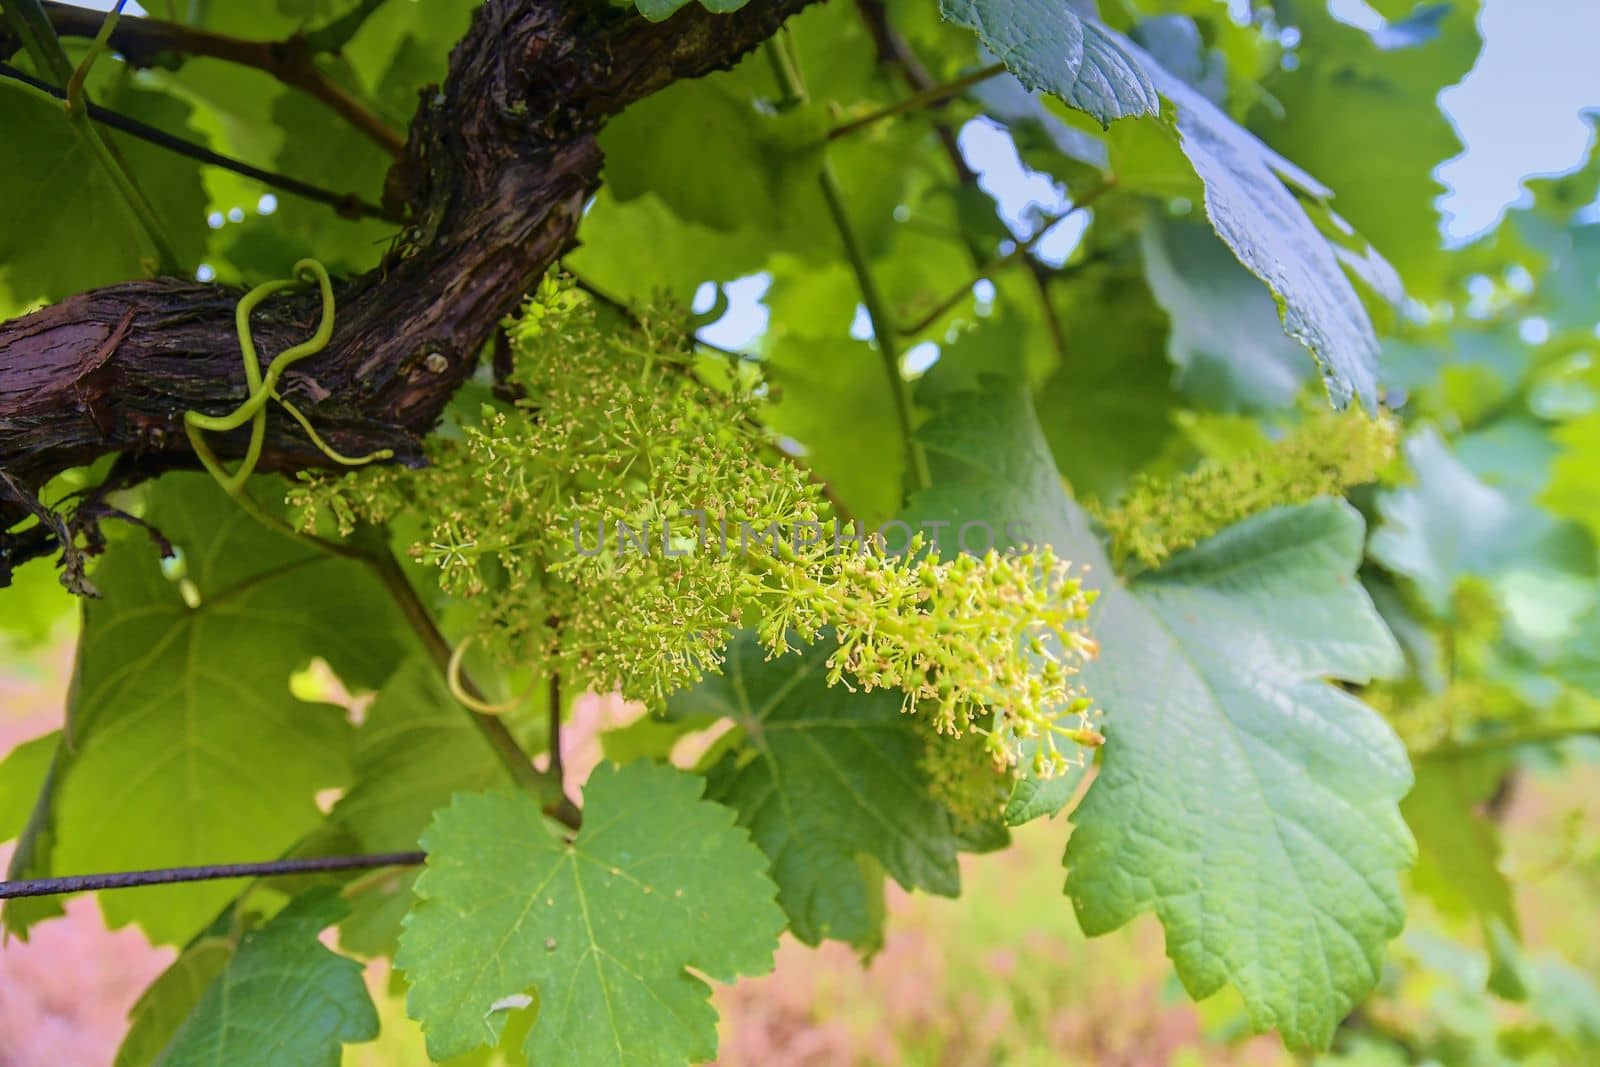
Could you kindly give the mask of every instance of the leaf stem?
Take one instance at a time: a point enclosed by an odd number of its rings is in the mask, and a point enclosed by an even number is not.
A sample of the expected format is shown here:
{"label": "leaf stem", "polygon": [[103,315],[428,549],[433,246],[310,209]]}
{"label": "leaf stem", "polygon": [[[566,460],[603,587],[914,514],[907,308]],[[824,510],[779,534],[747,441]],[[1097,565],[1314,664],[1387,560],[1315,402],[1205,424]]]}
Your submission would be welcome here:
{"label": "leaf stem", "polygon": [[83,110],[84,83],[94,63],[106,46],[109,36],[121,15],[126,0],[118,0],[113,8],[108,12],[84,57],[74,71],[66,86],[66,108],[69,115]]}
{"label": "leaf stem", "polygon": [[0,882],[0,899],[61,895],[73,893],[229,879],[271,877],[312,873],[421,865],[425,859],[423,851],[341,856],[156,869],[140,871],[70,876]]}
{"label": "leaf stem", "polygon": [[550,759],[549,773],[564,790],[564,767],[561,746],[561,734],[564,709],[561,681],[558,672],[552,671],[549,676],[548,689],[548,742]]}
{"label": "leaf stem", "polygon": [[[541,799],[547,814],[571,829],[578,827],[582,814],[561,789],[561,783],[550,774],[538,770],[501,718],[464,709],[500,761],[518,784]],[[384,585],[441,674],[448,675],[453,649],[439,629],[430,611],[417,594],[393,553],[386,548],[366,555],[366,559]],[[457,671],[459,683],[474,699],[486,701],[484,693],[464,671]]]}
{"label": "leaf stem", "polygon": [[996,62],[947,83],[927,86],[907,97],[876,111],[833,128],[827,133],[827,140],[831,141],[847,137],[879,122],[898,115],[943,103],[973,87],[1006,72],[1005,64]]}
{"label": "leaf stem", "polygon": [[1445,742],[1428,750],[1425,756],[1464,757],[1535,744],[1549,744],[1582,737],[1600,737],[1600,722],[1549,725],[1479,737],[1457,742]]}
{"label": "leaf stem", "polygon": [[934,308],[911,324],[896,327],[901,336],[914,336],[927,329],[967,298],[977,283],[1027,258],[1034,248],[1058,225],[1089,206],[1114,185],[1109,181],[1092,190],[1064,211],[1046,218],[1032,235],[1015,245],[1009,252],[991,259],[979,267],[974,274],[934,306]]}
{"label": "leaf stem", "polygon": [[[913,492],[927,488],[932,482],[925,453],[915,435],[908,387],[900,369],[900,355],[893,321],[871,272],[868,258],[849,216],[843,193],[833,169],[824,155],[819,172],[819,185],[830,215],[838,231],[857,283],[869,318],[888,382],[899,430],[905,446],[909,488]],[[784,29],[768,41],[764,46],[782,92],[793,101],[803,101],[807,98],[803,80],[788,49],[789,37]]]}

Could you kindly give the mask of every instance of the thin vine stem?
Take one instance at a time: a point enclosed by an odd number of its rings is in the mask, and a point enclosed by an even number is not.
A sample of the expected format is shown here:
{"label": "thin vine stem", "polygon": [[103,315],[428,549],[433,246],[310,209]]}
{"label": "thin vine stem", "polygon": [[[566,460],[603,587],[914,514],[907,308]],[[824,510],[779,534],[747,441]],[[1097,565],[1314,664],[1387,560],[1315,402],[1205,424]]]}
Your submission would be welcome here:
{"label": "thin vine stem", "polygon": [[[578,829],[582,815],[551,774],[539,771],[502,719],[466,708],[467,713],[498,759],[519,785],[541,798],[547,814],[571,829]],[[453,649],[438,627],[430,611],[417,594],[393,553],[386,549],[366,554],[367,560],[442,675],[448,675]],[[458,681],[462,688],[476,699],[487,702],[486,696],[469,675],[458,671]]]}
{"label": "thin vine stem", "polygon": [[[307,93],[352,126],[388,154],[397,157],[404,149],[405,139],[370,108],[328,76],[314,62],[317,55],[337,51],[359,27],[359,23],[341,25],[338,19],[319,30],[298,33],[280,41],[242,39],[175,22],[131,16],[121,19],[109,37],[109,45],[133,66],[150,66],[174,54],[212,58],[262,71],[291,87]],[[62,4],[40,7],[39,0],[25,0],[40,9],[39,23],[61,37],[93,37],[101,27],[100,13]],[[43,67],[63,85],[71,74],[70,66],[61,71]],[[19,32],[18,36],[26,48],[27,38]]]}
{"label": "thin vine stem", "polygon": [[73,73],[66,86],[66,107],[69,114],[81,111],[83,107],[84,84],[95,62],[106,47],[109,36],[121,16],[127,0],[117,0],[114,6],[106,15],[88,50]]}
{"label": "thin vine stem", "polygon": [[1587,723],[1559,724],[1493,734],[1457,742],[1446,742],[1427,750],[1427,756],[1462,757],[1488,753],[1535,744],[1550,744],[1585,737],[1600,738],[1600,721]]}
{"label": "thin vine stem", "polygon": [[[109,108],[88,102],[85,109],[89,118],[98,123],[182,156],[248,177],[274,189],[327,205],[343,218],[375,218],[398,223],[402,221],[398,216],[353,194],[340,194],[292,177],[264,169],[178,137]],[[8,64],[0,63],[0,76],[11,80],[20,88],[48,102],[65,101],[66,91]]]}
{"label": "thin vine stem", "polygon": [[827,140],[832,141],[847,137],[882,121],[905,113],[941,104],[977,85],[1005,73],[1007,69],[1004,64],[997,62],[946,83],[928,86],[886,107],[835,127],[828,132]]}
{"label": "thin vine stem", "polygon": [[[914,493],[931,485],[931,475],[925,453],[915,434],[908,386],[901,372],[900,353],[893,321],[870,269],[868,258],[850,218],[842,189],[830,164],[824,155],[819,174],[819,185],[830,215],[839,234],[865,306],[888,382],[898,427],[905,447],[909,487]],[[793,101],[805,101],[806,92],[802,77],[789,50],[790,39],[786,30],[780,30],[778,35],[768,40],[764,47],[783,93]]]}
{"label": "thin vine stem", "polygon": [[548,684],[548,715],[549,773],[564,790],[565,775],[561,745],[562,722],[564,709],[561,681],[558,672],[551,671]]}
{"label": "thin vine stem", "polygon": [[275,877],[313,873],[417,866],[425,861],[425,853],[418,851],[363,855],[353,855],[157,869],[138,871],[70,876],[0,882],[0,900],[229,879]]}
{"label": "thin vine stem", "polygon": [[903,336],[913,336],[921,333],[966,299],[976,284],[1009,267],[1028,258],[1033,249],[1055,228],[1081,210],[1088,208],[1114,184],[1108,181],[1097,187],[1067,209],[1044,220],[1034,233],[1014,246],[1009,252],[991,259],[979,267],[973,275],[939,302],[927,313],[912,323],[897,327],[897,331]]}

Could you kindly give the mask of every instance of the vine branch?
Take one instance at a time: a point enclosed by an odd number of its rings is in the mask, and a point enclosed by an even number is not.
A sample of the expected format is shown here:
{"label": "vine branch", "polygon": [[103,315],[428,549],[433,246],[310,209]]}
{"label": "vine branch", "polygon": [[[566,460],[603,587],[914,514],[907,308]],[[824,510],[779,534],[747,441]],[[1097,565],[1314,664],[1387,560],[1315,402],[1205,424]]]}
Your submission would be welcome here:
{"label": "vine branch", "polygon": [[254,878],[420,865],[426,858],[422,851],[340,856],[157,869],[141,871],[69,876],[0,882],[0,899],[61,895],[72,893],[243,878]]}
{"label": "vine branch", "polygon": [[849,136],[886,119],[912,111],[944,103],[973,87],[1008,71],[1003,63],[994,63],[942,85],[928,85],[909,96],[876,111],[831,129],[826,136],[829,141]]}

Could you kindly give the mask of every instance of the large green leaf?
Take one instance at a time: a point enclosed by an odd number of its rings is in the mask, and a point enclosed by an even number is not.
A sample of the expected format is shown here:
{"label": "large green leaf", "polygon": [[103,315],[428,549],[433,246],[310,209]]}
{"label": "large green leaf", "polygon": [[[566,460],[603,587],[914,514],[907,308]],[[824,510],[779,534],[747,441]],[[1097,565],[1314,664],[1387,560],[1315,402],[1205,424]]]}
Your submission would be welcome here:
{"label": "large green leaf", "polygon": [[[1067,103],[1103,120],[1117,116],[1105,101],[1105,86],[1123,86],[1138,100],[1151,87],[1172,105],[1179,144],[1204,186],[1208,220],[1241,263],[1276,294],[1286,331],[1305,345],[1321,364],[1332,400],[1341,407],[1354,395],[1370,408],[1375,404],[1377,340],[1370,318],[1340,261],[1386,281],[1390,272],[1376,253],[1345,236],[1334,245],[1302,205],[1296,192],[1320,199],[1330,190],[1247,132],[1201,92],[1165,68],[1138,44],[1072,12],[1067,4],[1036,0],[1021,4],[982,0],[944,0],[946,16],[977,31],[987,47],[1001,57],[1026,86],[1048,90]],[[1170,196],[1171,175],[1166,156],[1152,157],[1149,137],[1113,140],[1112,168],[1126,186]],[[1159,108],[1152,94],[1149,104],[1120,114],[1155,114]],[[1090,37],[1105,46],[1089,50]],[[1091,64],[1091,54],[1109,65]]]}
{"label": "large green leaf", "polygon": [[1119,118],[1158,113],[1160,105],[1155,86],[1140,61],[1128,52],[1125,41],[1093,19],[1081,17],[1063,0],[940,0],[944,17],[975,32],[986,49],[1000,59],[1027,89],[1049,92],[1107,125]]}
{"label": "large green leaf", "polygon": [[496,1042],[510,1011],[530,1005],[529,994],[538,993],[538,1017],[525,1046],[531,1063],[670,1065],[712,1058],[716,1049],[715,1014],[707,1002],[709,988],[686,967],[719,981],[769,971],[783,919],[762,855],[726,808],[701,800],[702,780],[669,767],[642,763],[596,768],[585,789],[584,827],[570,843],[552,833],[534,800],[511,792],[460,796],[439,813],[423,838],[429,856],[396,961],[409,979],[408,1011],[424,1025],[430,1055],[439,1060]]}
{"label": "large green leaf", "polygon": [[971,512],[998,522],[1025,514],[1036,537],[1087,570],[1101,597],[1089,623],[1102,651],[1081,675],[1084,686],[1106,712],[1103,766],[1079,809],[1067,856],[1068,890],[1086,933],[1105,933],[1152,909],[1166,927],[1168,951],[1190,993],[1203,998],[1230,982],[1242,994],[1256,1028],[1278,1027],[1293,1045],[1326,1044],[1339,1018],[1377,982],[1382,947],[1403,923],[1397,873],[1410,862],[1411,842],[1396,806],[1411,782],[1403,748],[1379,717],[1325,678],[1361,681],[1396,667],[1399,652],[1353,575],[1363,544],[1361,518],[1341,502],[1325,501],[1258,514],[1127,586],[1116,581],[1081,512],[1058,486],[1028,400],[1019,390],[991,382],[984,393],[952,397],[923,430],[939,440],[953,464],[924,503],[944,513]]}
{"label": "large green leaf", "polygon": [[949,813],[931,795],[918,762],[930,733],[901,712],[901,695],[892,691],[856,692],[826,683],[828,648],[825,642],[772,661],[759,643],[746,635],[728,648],[725,672],[671,698],[668,709],[673,716],[717,715],[729,718],[744,731],[745,745],[726,755],[708,771],[708,798],[732,807],[769,859],[794,935],[811,944],[831,937],[867,947],[882,943],[882,882],[863,869],[860,859],[868,856],[904,887],[955,896],[960,888],[957,854],[960,847]]}
{"label": "large green leaf", "polygon": [[[415,850],[435,810],[446,806],[457,792],[479,792],[505,781],[505,771],[459,703],[449,693],[435,665],[417,655],[401,666],[383,687],[355,734],[350,784],[329,815],[326,840],[318,848],[380,853]],[[415,871],[400,869],[375,882],[354,898],[352,914],[340,924],[340,937],[343,948],[365,955],[392,955],[412,894]]]}
{"label": "large green leaf", "polygon": [[[1035,399],[1039,420],[1060,472],[1080,496],[1110,502],[1135,473],[1157,458],[1173,433],[1173,412],[1180,399],[1172,384],[1173,369],[1163,354],[1168,345],[1169,324],[1147,285],[1131,270],[1089,269],[1052,286],[1053,303],[1063,330],[1067,359],[1037,387]],[[990,363],[997,357],[992,351],[1011,341],[1005,331],[1008,319],[990,323],[961,343],[991,348]],[[1029,337],[1017,328],[1016,344],[1028,343]]]}
{"label": "large green leaf", "polygon": [[12,840],[22,833],[27,824],[36,797],[44,785],[59,742],[59,731],[52,732],[15,746],[0,763],[0,841]]}
{"label": "large green leaf", "polygon": [[374,701],[354,739],[351,784],[330,812],[330,823],[350,833],[367,852],[414,850],[434,811],[448,804],[454,793],[482,791],[501,781],[506,773],[458,702],[450,695],[434,664],[415,656],[394,673]]}
{"label": "large green leaf", "polygon": [[[770,74],[743,66],[736,71],[684,82],[636,103],[607,125],[600,139],[606,154],[605,179],[612,194],[623,203],[653,191],[682,219],[722,232],[749,226],[778,231],[796,194],[812,194],[826,130],[819,114],[807,108],[777,114],[757,109],[757,97]],[[718,162],[710,167],[701,155],[681,151],[681,145],[698,142],[715,144]]]}
{"label": "large green leaf", "polygon": [[664,295],[687,307],[702,282],[726,282],[758,270],[768,253],[763,234],[753,226],[726,233],[682,220],[653,193],[621,203],[608,188],[603,188],[591,204],[580,225],[580,246],[563,260],[584,282],[615,298],[641,306]]}
{"label": "large green leaf", "polygon": [[130,1012],[130,1027],[119,1047],[114,1067],[148,1067],[153,1064],[233,957],[236,945],[227,937],[205,936],[187,946],[175,961],[142,993]]}
{"label": "large green leaf", "polygon": [[1255,1028],[1277,1027],[1292,1045],[1325,1045],[1343,1015],[1378,981],[1383,944],[1400,930],[1404,914],[1396,876],[1411,860],[1412,844],[1395,806],[1412,782],[1403,748],[1379,717],[1325,678],[1362,682],[1396,669],[1399,651],[1353,575],[1361,556],[1362,522],[1343,503],[1326,501],[1263,513],[1220,534],[1125,589],[1106,587],[1096,629],[1102,657],[1085,672],[1085,685],[1109,711],[1105,767],[1080,809],[1068,857],[1068,886],[1086,933],[1104,932],[1153,907],[1168,931],[1168,951],[1191,994],[1204,997],[1230,982],[1244,995]]}
{"label": "large green leaf", "polygon": [[[45,832],[38,846],[19,850],[12,870],[30,876],[272,859],[320,823],[316,792],[348,782],[350,731],[343,709],[298,701],[289,691],[289,676],[316,656],[325,659],[353,687],[376,687],[396,662],[402,647],[384,589],[360,564],[331,557],[255,522],[206,475],[177,473],[157,483],[147,517],[183,555],[186,579],[169,579],[150,540],[133,536],[114,541],[94,574],[105,598],[87,603],[65,738],[51,786],[34,813],[39,826],[53,828],[56,844],[50,855]],[[156,942],[184,942],[237,891],[226,881],[119,891],[102,900],[103,911],[114,926],[137,920]],[[7,909],[8,923],[26,926],[26,910]]]}
{"label": "large green leaf", "polygon": [[298,897],[261,928],[244,936],[235,955],[207,988],[157,1060],[159,1067],[338,1067],[342,1044],[368,1041],[378,1036],[379,1022],[358,963],[327,950],[317,936],[349,909],[331,889],[320,889]]}

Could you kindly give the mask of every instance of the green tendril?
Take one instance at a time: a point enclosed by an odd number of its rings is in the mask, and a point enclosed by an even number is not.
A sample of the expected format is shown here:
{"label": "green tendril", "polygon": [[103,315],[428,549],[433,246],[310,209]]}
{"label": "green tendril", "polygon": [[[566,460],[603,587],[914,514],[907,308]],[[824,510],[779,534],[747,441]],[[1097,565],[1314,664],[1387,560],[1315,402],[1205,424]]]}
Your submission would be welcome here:
{"label": "green tendril", "polygon": [[[276,400],[298,423],[316,448],[336,464],[358,466],[392,457],[392,451],[384,448],[360,457],[349,457],[332,448],[315,430],[306,415],[276,391],[278,383],[291,366],[322,351],[331,339],[336,308],[329,275],[322,263],[310,258],[295,263],[294,278],[268,281],[250,290],[237,304],[235,322],[249,392],[244,402],[227,415],[214,416],[191,410],[184,413],[185,429],[192,448],[204,467],[231,497],[244,500],[242,489],[260,460],[265,438],[267,401]],[[298,285],[300,279],[315,280],[321,293],[321,317],[313,336],[279,354],[263,375],[249,319],[255,308],[270,296]],[[203,432],[230,432],[249,422],[250,436],[245,455],[237,469],[229,472],[206,441]]]}

